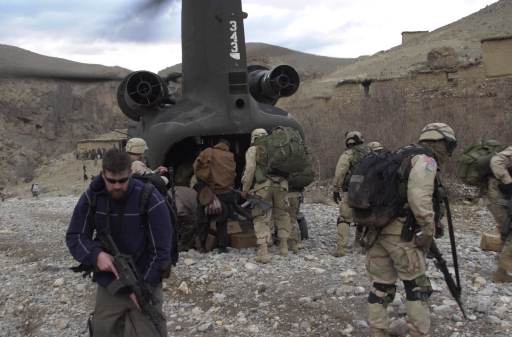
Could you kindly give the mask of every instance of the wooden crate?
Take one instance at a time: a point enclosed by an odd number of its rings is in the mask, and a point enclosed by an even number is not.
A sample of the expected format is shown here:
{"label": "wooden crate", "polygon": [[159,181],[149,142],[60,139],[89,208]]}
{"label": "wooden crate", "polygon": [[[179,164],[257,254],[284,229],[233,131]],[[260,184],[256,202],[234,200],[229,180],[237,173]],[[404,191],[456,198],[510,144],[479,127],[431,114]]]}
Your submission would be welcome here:
{"label": "wooden crate", "polygon": [[239,249],[244,248],[256,247],[256,238],[255,234],[252,230],[251,232],[244,232],[231,234],[229,235],[230,239],[231,247]]}
{"label": "wooden crate", "polygon": [[485,251],[488,251],[501,252],[502,245],[502,241],[500,236],[499,234],[489,233],[482,233],[481,235],[480,248]]}

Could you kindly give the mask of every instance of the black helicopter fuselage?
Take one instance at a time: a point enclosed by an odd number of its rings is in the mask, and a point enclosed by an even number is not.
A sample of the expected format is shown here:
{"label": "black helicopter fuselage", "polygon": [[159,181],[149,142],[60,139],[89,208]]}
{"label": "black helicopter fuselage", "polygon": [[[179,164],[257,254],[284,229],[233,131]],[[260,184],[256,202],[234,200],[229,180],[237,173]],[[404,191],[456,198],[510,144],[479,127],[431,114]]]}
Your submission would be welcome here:
{"label": "black helicopter fuselage", "polygon": [[302,131],[301,127],[288,112],[273,106],[280,97],[292,95],[298,89],[299,79],[294,69],[284,64],[271,70],[260,66],[247,66],[243,21],[248,15],[241,10],[241,0],[182,0],[182,95],[172,102],[168,99],[167,84],[158,75],[147,72],[134,72],[122,81],[118,91],[119,105],[126,115],[137,122],[135,129],[130,131],[130,136],[139,136],[145,139],[149,147],[147,158],[150,166],[164,165],[178,167],[189,166],[202,147],[213,145],[220,137],[229,139],[239,167],[243,167],[245,150],[249,147],[251,131],[256,128],[272,129],[277,126],[290,126]]}

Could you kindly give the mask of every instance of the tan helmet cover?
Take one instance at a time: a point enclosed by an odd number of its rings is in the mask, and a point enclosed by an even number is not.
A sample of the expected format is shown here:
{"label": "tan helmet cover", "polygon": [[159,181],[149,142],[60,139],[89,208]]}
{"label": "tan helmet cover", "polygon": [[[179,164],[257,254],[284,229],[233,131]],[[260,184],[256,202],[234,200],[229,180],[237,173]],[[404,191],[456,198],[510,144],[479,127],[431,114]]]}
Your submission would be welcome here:
{"label": "tan helmet cover", "polygon": [[454,131],[450,126],[444,123],[430,123],[425,126],[422,130],[420,134],[419,141],[428,140],[433,140],[433,141],[446,139],[448,141],[452,142],[456,142],[456,139]]}
{"label": "tan helmet cover", "polygon": [[258,129],[254,129],[251,133],[251,144],[253,144],[255,140],[263,136],[269,135],[265,129],[261,128],[256,128]]}
{"label": "tan helmet cover", "polygon": [[350,131],[346,133],[345,138],[345,144],[347,145],[351,144],[355,144],[359,142],[364,142],[364,139],[361,132],[357,131]]}
{"label": "tan helmet cover", "polygon": [[144,139],[140,138],[132,138],[128,140],[128,141],[125,148],[126,152],[136,154],[143,154],[148,148]]}
{"label": "tan helmet cover", "polygon": [[373,151],[377,151],[385,149],[384,148],[381,143],[377,142],[378,141],[375,141],[368,143],[368,145]]}

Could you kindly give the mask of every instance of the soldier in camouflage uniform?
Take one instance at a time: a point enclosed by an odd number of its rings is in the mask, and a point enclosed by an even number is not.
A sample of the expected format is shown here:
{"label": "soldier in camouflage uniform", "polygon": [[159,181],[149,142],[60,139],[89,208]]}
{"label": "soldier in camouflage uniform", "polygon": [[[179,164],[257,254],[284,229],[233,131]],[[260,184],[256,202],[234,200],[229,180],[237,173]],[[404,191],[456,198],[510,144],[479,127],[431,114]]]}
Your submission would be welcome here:
{"label": "soldier in camouflage uniform", "polygon": [[300,210],[300,206],[303,196],[303,192],[301,191],[290,190],[287,196],[289,205],[288,212],[290,217],[291,231],[289,238],[289,248],[296,254],[299,249],[299,245],[301,241],[301,235],[297,217]]}
{"label": "soldier in camouflage uniform", "polygon": [[369,320],[372,337],[381,337],[388,336],[389,322],[386,308],[393,301],[396,290],[396,282],[398,278],[403,281],[406,294],[406,307],[410,337],[428,336],[430,328],[430,314],[427,300],[433,291],[429,280],[425,273],[427,269],[425,255],[432,242],[435,228],[434,220],[433,199],[435,180],[439,165],[443,164],[451,154],[456,145],[455,135],[453,129],[444,123],[430,123],[422,131],[419,138],[419,145],[433,152],[433,157],[424,154],[412,155],[410,172],[407,183],[407,202],[406,206],[413,214],[419,229],[411,241],[402,241],[401,233],[405,223],[405,217],[399,217],[378,232],[374,229],[370,230],[366,238],[367,242],[373,243],[367,253],[366,269],[373,286],[368,296],[369,307]]}
{"label": "soldier in camouflage uniform", "polygon": [[374,141],[368,143],[368,147],[375,153],[380,153],[386,151],[382,144],[380,142]]}
{"label": "soldier in camouflage uniform", "polygon": [[[512,196],[512,178],[510,172],[512,165],[512,146],[508,146],[506,149],[498,153],[491,158],[490,164],[493,176],[489,177],[487,199],[488,199],[487,206],[498,225],[500,231],[505,226],[510,226],[510,211],[508,208],[508,203]],[[501,236],[504,242],[498,261],[497,270],[493,274],[493,280],[496,282],[512,282],[512,237],[509,229],[509,233]]]}
{"label": "soldier in camouflage uniform", "polygon": [[337,231],[336,248],[333,255],[337,257],[344,256],[349,237],[349,227],[352,220],[352,211],[347,202],[348,198],[348,181],[351,171],[360,160],[371,152],[370,148],[364,144],[364,139],[362,135],[359,131],[350,131],[345,134],[345,144],[347,149],[340,157],[337,163],[333,183],[333,200],[339,204],[339,216],[337,220]]}
{"label": "soldier in camouflage uniform", "polygon": [[[144,139],[140,138],[130,138],[125,147],[125,151],[129,154],[132,161],[131,168],[132,173],[141,175],[150,174],[156,173],[162,175],[167,173],[167,168],[163,166],[159,166],[158,168],[153,171],[144,163],[143,154],[148,148]],[[165,185],[167,185],[169,181],[165,176],[160,176]]]}
{"label": "soldier in camouflage uniform", "polygon": [[291,231],[287,197],[288,187],[288,183],[285,178],[278,176],[267,174],[265,180],[260,182],[256,182],[255,177],[259,168],[256,159],[257,146],[254,145],[254,141],[258,138],[267,135],[266,129],[254,129],[251,134],[251,146],[247,151],[245,156],[246,164],[242,179],[243,191],[246,193],[251,192],[273,205],[273,208],[265,211],[256,205],[252,212],[254,217],[253,221],[258,247],[256,261],[260,263],[268,263],[272,259],[268,252],[268,245],[272,239],[272,227],[274,222],[276,227],[280,244],[279,250],[281,256],[287,256],[288,252],[288,239]]}

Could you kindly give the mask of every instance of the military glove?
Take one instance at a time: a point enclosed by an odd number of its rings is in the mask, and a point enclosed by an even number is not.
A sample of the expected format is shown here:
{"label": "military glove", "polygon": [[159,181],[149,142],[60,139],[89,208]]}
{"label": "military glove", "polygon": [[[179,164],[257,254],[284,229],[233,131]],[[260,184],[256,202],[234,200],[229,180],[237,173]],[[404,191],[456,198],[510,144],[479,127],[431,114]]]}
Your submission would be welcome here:
{"label": "military glove", "polygon": [[417,247],[424,250],[424,251],[428,251],[429,250],[433,240],[433,236],[424,232],[425,231],[420,231],[416,233],[415,234],[415,243]]}
{"label": "military glove", "polygon": [[339,203],[340,203],[342,199],[341,196],[340,192],[338,191],[334,191],[333,194],[333,198],[334,202]]}
{"label": "military glove", "polygon": [[501,192],[507,196],[512,196],[512,183],[508,183],[510,184],[499,184],[499,188]]}

